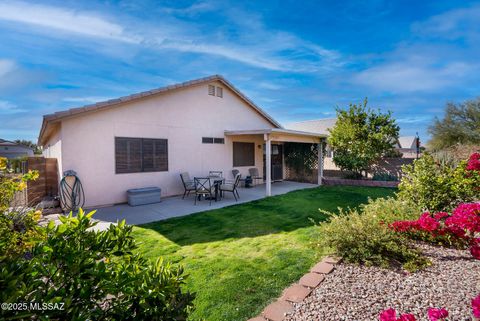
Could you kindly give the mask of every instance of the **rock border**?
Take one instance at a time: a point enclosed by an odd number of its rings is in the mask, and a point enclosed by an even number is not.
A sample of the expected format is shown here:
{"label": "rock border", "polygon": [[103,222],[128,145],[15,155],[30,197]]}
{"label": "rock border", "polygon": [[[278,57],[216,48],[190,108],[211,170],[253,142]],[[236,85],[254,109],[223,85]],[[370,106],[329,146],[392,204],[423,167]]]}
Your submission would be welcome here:
{"label": "rock border", "polygon": [[318,263],[310,269],[310,271],[300,278],[298,282],[285,289],[279,299],[265,307],[261,314],[246,321],[280,321],[284,320],[287,314],[293,311],[293,303],[297,303],[301,302],[317,287],[318,287],[325,278],[325,276],[333,271],[336,265],[342,261],[341,257],[326,256]]}

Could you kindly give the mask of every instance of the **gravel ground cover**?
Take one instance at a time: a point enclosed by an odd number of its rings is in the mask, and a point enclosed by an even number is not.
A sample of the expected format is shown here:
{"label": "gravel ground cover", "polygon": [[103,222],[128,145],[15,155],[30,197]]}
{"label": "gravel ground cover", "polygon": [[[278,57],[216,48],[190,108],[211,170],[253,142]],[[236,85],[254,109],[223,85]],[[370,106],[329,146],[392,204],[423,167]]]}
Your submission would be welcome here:
{"label": "gravel ground cover", "polygon": [[289,321],[298,320],[319,320],[324,321],[347,320],[352,321],[377,320],[380,312],[388,308],[393,308],[402,313],[412,313],[420,320],[428,320],[427,313],[427,307],[445,307],[449,312],[449,321],[473,320],[470,303],[471,299],[480,293],[480,261],[473,259],[469,251],[442,248],[424,244],[419,244],[419,246],[432,262],[431,266],[419,272],[409,274],[402,271],[395,271],[383,269],[376,267],[367,267],[348,264],[339,264],[334,272],[328,275],[316,290],[302,302],[295,305],[294,311],[284,319]]}

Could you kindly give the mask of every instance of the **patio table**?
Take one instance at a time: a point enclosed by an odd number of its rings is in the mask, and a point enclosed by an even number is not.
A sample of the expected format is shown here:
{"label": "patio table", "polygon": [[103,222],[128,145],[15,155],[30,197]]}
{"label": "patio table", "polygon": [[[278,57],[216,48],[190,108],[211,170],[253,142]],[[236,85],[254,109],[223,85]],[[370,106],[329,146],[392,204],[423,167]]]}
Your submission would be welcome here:
{"label": "patio table", "polygon": [[225,180],[226,179],[220,176],[208,176],[208,177],[212,182],[213,180],[213,184],[215,191],[215,201],[219,200],[218,199],[219,193],[221,197],[222,196],[219,189],[219,186],[224,183]]}
{"label": "patio table", "polygon": [[[207,176],[202,178],[208,178],[214,184],[210,184],[214,187],[215,194],[212,200],[218,201],[218,197],[220,193],[219,187],[225,180],[226,179],[220,176]],[[209,200],[211,198],[207,197],[205,199]],[[194,177],[196,178],[200,178],[201,177]]]}

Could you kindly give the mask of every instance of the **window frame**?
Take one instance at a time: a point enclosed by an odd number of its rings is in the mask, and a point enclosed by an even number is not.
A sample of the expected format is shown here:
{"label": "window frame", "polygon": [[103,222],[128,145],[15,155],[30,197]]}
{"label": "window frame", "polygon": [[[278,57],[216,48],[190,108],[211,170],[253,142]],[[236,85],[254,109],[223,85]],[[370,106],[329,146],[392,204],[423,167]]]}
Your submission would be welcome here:
{"label": "window frame", "polygon": [[213,96],[215,97],[216,95],[216,86],[214,85],[209,84],[208,87],[208,95]]}
{"label": "window frame", "polygon": [[[232,149],[233,167],[238,167],[255,166],[255,143],[253,142],[233,142],[232,147]],[[251,148],[252,156],[251,154],[251,159],[248,159],[249,162],[246,161],[241,163],[237,156],[237,159],[236,156],[236,147],[234,146],[238,146],[243,144],[243,148],[247,148],[245,147]]]}
{"label": "window frame", "polygon": [[222,87],[218,87],[217,85],[215,92],[216,90],[216,97],[223,98],[223,89]]}
{"label": "window frame", "polygon": [[[140,173],[163,172],[169,172],[169,156],[168,139],[164,138],[150,138],[136,137],[114,136],[114,154],[115,170],[115,174],[125,174]],[[119,171],[118,157],[117,143],[119,143],[119,140],[133,140],[140,141],[140,166],[139,170],[125,171]],[[151,159],[152,157],[152,163],[155,163],[155,158],[159,156],[155,152],[157,147],[156,144],[159,143],[165,144],[165,154],[163,155],[165,158],[165,164],[162,166],[152,167],[152,169],[146,169],[145,163],[148,156],[145,153],[145,147],[144,142],[148,142],[153,143],[152,152]]]}

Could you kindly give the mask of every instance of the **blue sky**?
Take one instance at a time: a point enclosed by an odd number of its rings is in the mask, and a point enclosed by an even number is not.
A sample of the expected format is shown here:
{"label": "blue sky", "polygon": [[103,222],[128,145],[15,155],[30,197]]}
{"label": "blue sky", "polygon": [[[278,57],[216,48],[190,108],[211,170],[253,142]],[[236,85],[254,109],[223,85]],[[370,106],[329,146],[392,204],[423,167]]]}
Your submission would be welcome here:
{"label": "blue sky", "polygon": [[480,1],[382,1],[378,0],[362,1],[160,1],[146,0],[124,1],[40,1],[22,2],[1,0],[0,5],[0,137],[6,139],[18,138],[36,140],[43,114],[214,74],[222,74],[254,101],[282,123],[302,120],[334,117],[335,106],[346,107],[351,102],[360,102],[367,96],[371,107],[392,111],[400,126],[402,135],[414,135],[417,130],[426,141],[426,128],[435,116],[441,116],[447,101],[458,102],[480,96]]}

